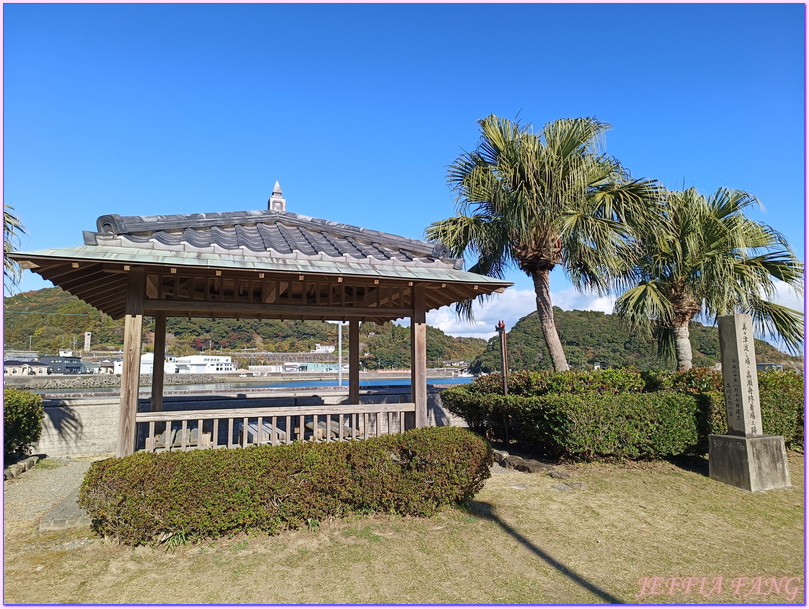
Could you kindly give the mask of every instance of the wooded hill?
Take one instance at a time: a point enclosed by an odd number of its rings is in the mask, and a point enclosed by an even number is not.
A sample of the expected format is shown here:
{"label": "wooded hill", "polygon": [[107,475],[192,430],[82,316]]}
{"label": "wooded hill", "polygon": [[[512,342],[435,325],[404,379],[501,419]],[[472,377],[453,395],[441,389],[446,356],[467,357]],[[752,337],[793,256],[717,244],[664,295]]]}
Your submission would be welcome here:
{"label": "wooded hill", "polygon": [[[30,336],[32,350],[45,354],[54,354],[60,348],[82,347],[85,331],[92,331],[92,349],[99,350],[104,346],[116,351],[123,346],[123,325],[59,288],[47,288],[5,298],[4,343],[7,349],[27,350]],[[188,318],[168,318],[168,352],[180,356],[211,349],[235,353],[245,348],[278,352],[305,352],[315,348],[316,343],[337,345],[337,327],[333,324],[312,321],[248,320]],[[627,332],[616,317],[599,312],[583,311],[564,311],[554,307],[555,320],[571,369],[592,368],[596,361],[603,367],[673,368],[674,361],[665,361],[658,357],[655,343],[650,339]],[[427,356],[430,367],[439,367],[446,361],[471,361],[474,373],[500,370],[499,339],[452,338],[436,328],[427,326]],[[410,330],[392,323],[383,324],[363,323],[360,328],[363,366],[368,369],[410,367]],[[519,321],[508,334],[509,366],[512,370],[552,368],[536,314],[532,313]],[[717,329],[693,322],[690,327],[695,366],[712,366],[720,360]],[[763,341],[757,340],[755,346],[758,361],[773,361],[802,370],[802,358],[790,357]],[[144,325],[144,344],[149,345],[153,340],[154,319],[146,317]]]}
{"label": "wooded hill", "polygon": [[[676,363],[673,359],[665,360],[658,356],[656,342],[649,338],[628,332],[616,316],[594,311],[564,311],[554,306],[554,318],[569,366],[572,370],[591,369],[596,361],[604,368],[633,366],[639,369],[673,369]],[[536,311],[519,320],[507,334],[508,366],[511,371],[552,369],[551,360],[543,339],[538,317]],[[689,327],[695,367],[712,366],[720,362],[720,350],[717,329],[693,321]],[[755,340],[756,361],[783,363],[785,368],[803,369],[803,358],[789,356],[763,340]],[[472,372],[501,371],[500,340],[496,337],[489,340],[485,350],[473,363]]]}
{"label": "wooded hill", "polygon": [[[44,354],[54,354],[61,348],[83,347],[85,331],[92,332],[91,349],[96,350],[110,349],[116,351],[123,346],[123,322],[113,320],[89,305],[59,288],[46,288],[5,298],[4,343],[7,349],[28,350],[30,336],[31,350]],[[337,325],[315,321],[250,320],[187,318],[168,318],[167,323],[167,350],[176,356],[189,355],[210,349],[231,352],[249,349],[287,353],[311,351],[318,343],[336,346],[338,341]],[[391,323],[382,324],[364,323],[360,327],[363,367],[370,369],[410,366],[410,330]],[[471,338],[455,338],[445,335],[441,330],[427,326],[427,357],[429,367],[441,367],[445,361],[471,361],[484,350],[486,340]],[[153,343],[154,319],[144,317],[144,344]],[[344,329],[344,342],[349,337]]]}

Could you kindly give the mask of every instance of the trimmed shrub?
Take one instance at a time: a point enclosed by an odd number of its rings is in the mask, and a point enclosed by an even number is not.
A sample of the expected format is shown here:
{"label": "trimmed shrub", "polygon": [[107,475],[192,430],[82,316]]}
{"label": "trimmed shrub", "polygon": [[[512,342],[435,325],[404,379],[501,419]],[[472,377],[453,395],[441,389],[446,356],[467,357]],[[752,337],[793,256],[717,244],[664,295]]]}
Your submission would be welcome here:
{"label": "trimmed shrub", "polygon": [[692,393],[723,392],[722,372],[703,367],[682,371],[647,371],[642,373],[646,392],[664,390],[682,391]]}
{"label": "trimmed shrub", "polygon": [[[442,392],[442,401],[449,411],[463,418],[474,432],[493,438],[504,438],[504,421],[509,418],[509,438],[550,456],[589,459],[605,456],[636,458],[662,457],[687,452],[705,453],[708,449],[708,435],[728,433],[721,372],[702,368],[672,373],[604,370],[590,373],[520,373],[509,375],[509,397],[501,396],[500,376],[490,375],[467,386],[450,388]],[[763,433],[783,436],[788,447],[801,450],[804,445],[804,389],[802,376],[791,372],[758,372]]]}
{"label": "trimmed shrub", "polygon": [[803,450],[804,446],[804,419],[805,397],[804,376],[791,371],[759,371],[758,380],[764,433],[784,436],[787,447]]}
{"label": "trimmed shrub", "polygon": [[309,523],[358,511],[371,511],[426,516],[453,502],[462,503],[472,498],[489,476],[492,457],[490,445],[463,428],[426,428],[360,441],[325,443],[295,443],[288,445],[180,452],[144,453],[93,463],[81,487],[79,505],[87,510],[97,531],[129,544],[153,543],[177,533],[194,538],[217,536],[245,530],[258,530],[273,534],[289,528],[302,528]]}
{"label": "trimmed shrub", "polygon": [[470,407],[485,410],[486,420],[494,422],[488,428],[497,434],[498,430],[496,423],[506,416],[510,418],[510,436],[525,446],[551,457],[559,458],[592,459],[602,457],[639,459],[664,457],[694,450],[699,445],[700,437],[697,423],[700,406],[695,396],[672,392],[659,392],[652,394],[599,395],[549,394],[534,397],[481,395],[459,392],[453,390],[445,396],[442,392],[442,400],[449,410],[460,416]]}
{"label": "trimmed shrub", "polygon": [[[644,390],[644,381],[641,372],[633,369],[606,369],[591,371],[576,371],[556,372],[544,370],[540,371],[519,371],[508,375],[508,395],[533,396],[564,393],[573,394],[598,394],[638,393]],[[472,392],[502,394],[502,374],[497,373],[481,377],[472,382],[470,386]]]}
{"label": "trimmed shrub", "polygon": [[41,395],[13,388],[5,388],[4,395],[4,461],[19,455],[25,455],[30,453],[32,444],[38,442],[41,434],[43,415],[43,404]]}

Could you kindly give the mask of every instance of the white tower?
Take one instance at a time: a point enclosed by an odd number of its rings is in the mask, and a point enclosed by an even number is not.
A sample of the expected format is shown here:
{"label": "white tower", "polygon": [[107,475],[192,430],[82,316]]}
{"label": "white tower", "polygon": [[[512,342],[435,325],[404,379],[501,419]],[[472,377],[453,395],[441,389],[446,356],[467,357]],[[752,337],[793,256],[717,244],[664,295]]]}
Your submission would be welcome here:
{"label": "white tower", "polygon": [[271,197],[268,201],[268,209],[271,211],[278,211],[282,212],[285,211],[286,203],[286,199],[282,197],[282,193],[280,185],[278,181],[276,181]]}

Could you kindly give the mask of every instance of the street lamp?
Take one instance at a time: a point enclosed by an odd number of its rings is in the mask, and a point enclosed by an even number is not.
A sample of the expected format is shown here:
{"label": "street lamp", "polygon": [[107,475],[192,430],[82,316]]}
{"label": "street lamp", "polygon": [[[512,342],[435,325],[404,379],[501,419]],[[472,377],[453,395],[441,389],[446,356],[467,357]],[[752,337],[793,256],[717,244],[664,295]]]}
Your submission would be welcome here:
{"label": "street lamp", "polygon": [[[503,395],[507,397],[508,393],[507,372],[508,374],[506,339],[505,325],[502,319],[495,327],[495,329],[500,336],[501,350],[501,357],[503,376]],[[508,416],[504,411],[504,439],[507,448],[509,446],[508,425]]]}
{"label": "street lamp", "polygon": [[341,387],[342,385],[342,327],[347,322],[341,321],[327,321],[330,323],[337,324],[338,328],[338,386]]}

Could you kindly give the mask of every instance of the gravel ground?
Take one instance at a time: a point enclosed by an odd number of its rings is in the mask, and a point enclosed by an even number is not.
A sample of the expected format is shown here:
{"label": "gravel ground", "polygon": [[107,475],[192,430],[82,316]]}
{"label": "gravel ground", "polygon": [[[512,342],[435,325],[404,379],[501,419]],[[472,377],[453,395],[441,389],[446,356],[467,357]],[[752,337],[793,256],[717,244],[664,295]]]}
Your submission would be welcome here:
{"label": "gravel ground", "polygon": [[[38,520],[80,486],[85,473],[89,469],[92,459],[48,458],[30,470],[21,474],[18,478],[4,481],[3,506],[4,516],[4,530],[7,535],[10,525],[35,525]],[[57,465],[59,467],[47,467]]]}

